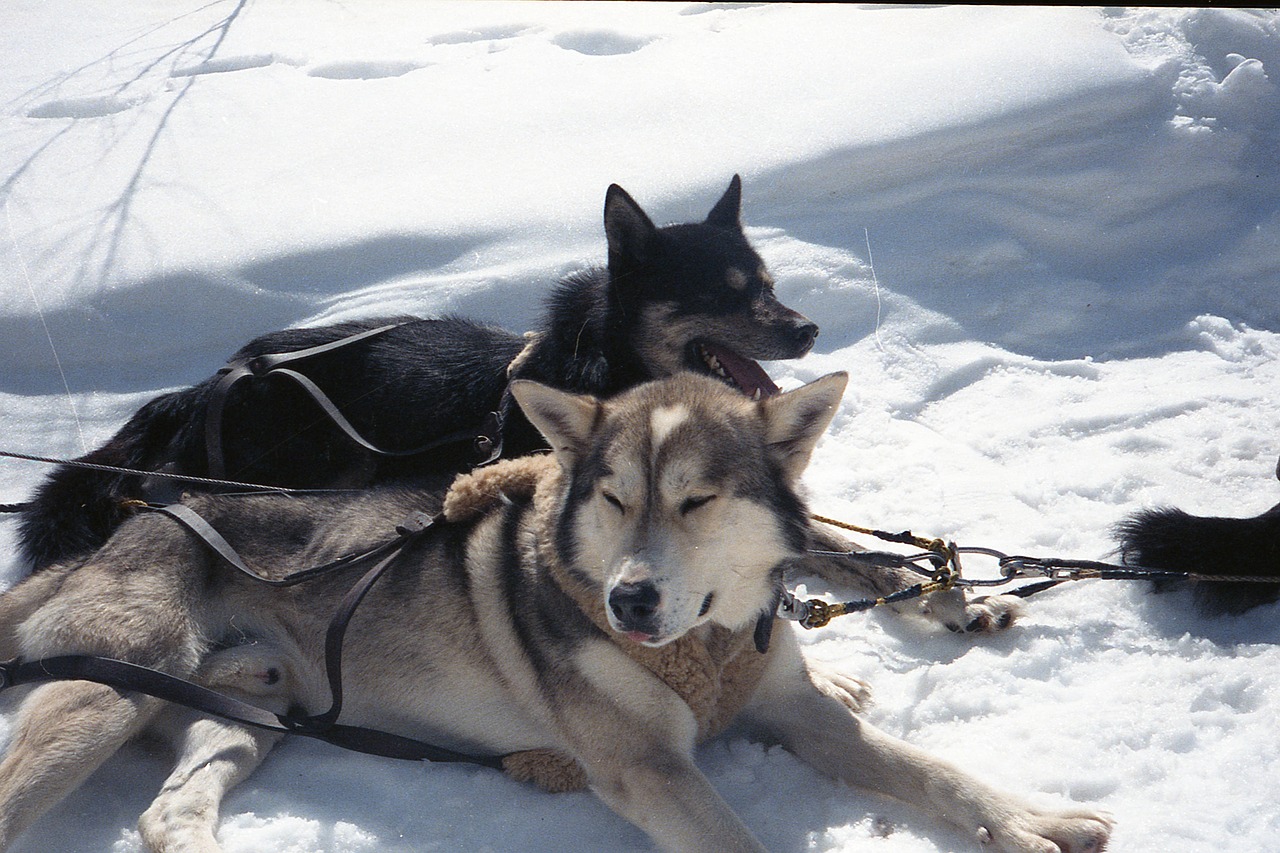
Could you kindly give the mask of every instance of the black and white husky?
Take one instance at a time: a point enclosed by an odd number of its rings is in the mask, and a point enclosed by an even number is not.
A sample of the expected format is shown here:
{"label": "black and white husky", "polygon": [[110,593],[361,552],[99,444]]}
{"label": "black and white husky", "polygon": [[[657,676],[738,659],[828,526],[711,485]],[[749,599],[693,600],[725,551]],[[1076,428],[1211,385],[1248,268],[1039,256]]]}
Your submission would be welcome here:
{"label": "black and white husky", "polygon": [[[464,470],[477,461],[470,439],[480,434],[487,412],[501,412],[505,455],[516,456],[542,446],[542,439],[504,395],[509,379],[528,378],[570,391],[607,397],[646,380],[685,370],[719,375],[752,396],[774,388],[755,360],[797,359],[811,349],[819,327],[776,299],[767,269],[744,235],[740,222],[741,182],[737,175],[703,222],[657,227],[622,187],[610,186],[603,204],[609,263],[566,278],[550,295],[541,327],[527,336],[457,318],[392,317],[276,332],[254,339],[231,359],[251,373],[217,400],[224,374],[148,402],[104,445],[82,460],[132,469],[155,470],[286,487],[351,487]],[[98,547],[130,512],[124,500],[151,497],[161,482],[61,466],[40,486],[21,519],[21,545],[36,567]],[[323,391],[358,435],[386,455],[376,453],[344,434],[289,373],[258,371],[254,358],[316,347],[388,326],[392,328],[289,366]],[[451,435],[464,438],[420,453],[404,453]],[[216,405],[219,425],[211,431],[207,424]]]}
{"label": "black and white husky", "polygon": [[[709,378],[686,374],[641,385],[603,402],[524,380],[511,392],[554,453],[498,463],[461,477],[443,498],[445,523],[434,537],[405,550],[355,611],[343,651],[346,691],[341,723],[380,729],[501,760],[508,773],[558,789],[586,786],[667,851],[763,851],[693,762],[694,745],[732,722],[786,748],[825,774],[903,800],[961,828],[979,848],[1002,853],[1098,853],[1109,839],[1111,820],[1091,807],[1037,808],[877,729],[859,716],[866,685],[806,663],[791,625],[777,624],[770,643],[760,643],[762,621],[772,626],[783,564],[805,547],[808,518],[796,484],[838,403],[847,378],[837,373],[790,392],[754,401]],[[329,699],[322,658],[329,615],[362,568],[349,567],[288,589],[268,589],[232,570],[168,517],[147,513],[127,521],[105,546],[79,565],[53,564],[0,597],[0,659],[92,652],[201,681],[277,712],[323,710]],[[151,850],[215,852],[218,809],[225,792],[252,772],[280,735],[162,708],[158,701],[80,680],[39,686],[22,703],[0,771],[0,851],[133,735],[157,723],[179,745],[176,767],[139,824]],[[411,512],[440,508],[440,492],[385,486],[346,495],[204,495],[188,502],[254,565],[277,575],[367,548]]]}

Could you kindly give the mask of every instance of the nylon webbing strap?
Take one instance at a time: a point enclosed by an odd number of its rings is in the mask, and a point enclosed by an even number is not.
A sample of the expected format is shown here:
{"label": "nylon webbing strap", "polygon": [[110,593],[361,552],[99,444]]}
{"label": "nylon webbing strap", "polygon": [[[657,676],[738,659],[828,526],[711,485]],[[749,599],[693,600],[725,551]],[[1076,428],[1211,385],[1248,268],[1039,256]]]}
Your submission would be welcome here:
{"label": "nylon webbing strap", "polygon": [[295,361],[326,353],[386,332],[404,324],[389,324],[322,344],[291,352],[269,354],[235,361],[228,365],[222,377],[215,386],[206,413],[205,432],[207,456],[210,476],[223,477],[226,473],[224,450],[222,444],[222,424],[227,396],[232,387],[247,376],[263,375],[280,366]]}
{"label": "nylon webbing strap", "polygon": [[472,763],[501,769],[501,756],[473,756],[382,731],[336,724],[343,705],[342,651],[347,628],[353,615],[371,588],[409,543],[433,529],[444,517],[416,513],[397,528],[397,537],[367,550],[273,580],[251,568],[223,536],[199,514],[183,505],[146,508],[167,515],[196,535],[223,561],[255,581],[274,586],[288,586],[377,557],[382,557],[345,595],[329,622],[325,644],[326,670],[331,696],[331,707],[321,714],[307,715],[296,712],[279,715],[160,671],[119,660],[91,655],[66,655],[29,662],[0,663],[0,688],[50,680],[84,680],[133,691],[175,703],[234,722],[286,734],[298,734],[357,751],[393,758]]}
{"label": "nylon webbing strap", "polygon": [[271,586],[280,587],[291,586],[335,570],[377,557],[403,545],[406,534],[402,532],[397,538],[388,540],[365,551],[344,556],[324,564],[297,571],[279,578],[272,578],[249,566],[239,554],[213,526],[195,511],[182,503],[162,506],[145,505],[146,510],[166,515],[180,523],[204,542],[218,557],[238,571],[256,581]]}
{"label": "nylon webbing strap", "polygon": [[335,724],[322,727],[307,725],[309,718],[280,715],[157,670],[114,659],[90,655],[64,655],[27,662],[17,660],[0,663],[0,689],[55,680],[81,680],[132,691],[177,704],[232,722],[282,734],[300,735],[327,742],[343,748],[385,757],[438,762],[469,763],[501,769],[501,758],[497,756],[477,756],[458,752],[401,736],[375,730]]}
{"label": "nylon webbing strap", "polygon": [[473,439],[477,436],[474,429],[458,430],[420,446],[403,450],[387,450],[374,445],[362,436],[318,385],[299,371],[278,367],[270,370],[264,375],[283,376],[292,380],[305,390],[334,424],[352,441],[367,450],[377,455],[392,457],[403,457],[417,455],[444,445]]}
{"label": "nylon webbing strap", "polygon": [[411,539],[419,536],[444,519],[442,513],[433,518],[419,514],[410,520],[411,527],[398,528],[400,538],[396,546],[362,577],[345,595],[334,614],[327,629],[325,646],[327,675],[332,699],[331,707],[327,711],[309,718],[308,724],[329,727],[335,723],[341,711],[343,699],[341,662],[343,645],[348,626],[356,610],[374,584],[389,566],[402,552]]}
{"label": "nylon webbing strap", "polygon": [[172,701],[215,716],[269,730],[288,731],[277,715],[263,709],[154,669],[115,659],[90,655],[73,654],[51,657],[28,662],[12,661],[0,665],[0,689],[8,687],[54,680],[84,680]]}

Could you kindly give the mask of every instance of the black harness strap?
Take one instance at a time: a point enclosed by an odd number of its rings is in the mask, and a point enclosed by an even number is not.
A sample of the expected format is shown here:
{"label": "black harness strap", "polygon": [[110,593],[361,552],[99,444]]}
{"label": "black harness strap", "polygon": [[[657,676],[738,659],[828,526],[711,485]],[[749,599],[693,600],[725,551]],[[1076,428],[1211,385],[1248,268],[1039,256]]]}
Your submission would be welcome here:
{"label": "black harness strap", "polygon": [[268,730],[284,730],[276,714],[154,669],[115,659],[85,654],[69,654],[25,662],[15,660],[0,664],[0,689],[52,680],[83,680],[138,692],[179,703],[212,715]]}
{"label": "black harness strap", "polygon": [[324,564],[297,571],[279,578],[272,578],[250,567],[220,533],[201,516],[189,507],[182,504],[166,505],[146,505],[144,509],[166,515],[178,522],[203,541],[216,555],[233,568],[257,582],[274,587],[285,587],[304,582],[320,575],[390,553],[392,557],[397,556],[409,537],[422,533],[435,521],[421,512],[397,529],[398,536],[362,552],[346,555]]}
{"label": "black harness strap", "polygon": [[405,324],[397,323],[382,326],[319,345],[295,351],[268,354],[234,360],[221,370],[221,377],[215,385],[206,411],[205,430],[206,449],[209,475],[222,478],[226,473],[226,461],[222,438],[225,408],[230,389],[247,377],[265,378],[269,375],[288,378],[301,387],[348,439],[375,455],[390,457],[414,456],[449,444],[477,440],[476,429],[458,430],[420,446],[404,450],[388,450],[378,447],[363,437],[319,386],[301,372],[286,368],[288,364],[335,350],[390,331]]}
{"label": "black harness strap", "polygon": [[225,476],[225,459],[221,440],[223,416],[227,394],[234,385],[247,376],[261,376],[271,371],[274,367],[328,352],[386,332],[402,324],[389,324],[323,344],[291,352],[267,354],[260,356],[233,360],[220,371],[222,377],[215,386],[206,413],[205,433],[209,472],[213,477]]}
{"label": "black harness strap", "polygon": [[16,660],[0,663],[0,689],[55,680],[82,680],[140,693],[174,703],[239,724],[274,732],[313,738],[344,748],[385,757],[438,762],[470,763],[501,769],[501,757],[469,755],[386,732],[336,724],[321,727],[309,724],[309,718],[277,714],[157,670],[110,658],[90,655],[64,655],[27,662]]}
{"label": "black harness strap", "polygon": [[393,549],[362,577],[346,594],[340,603],[331,620],[326,633],[326,668],[332,699],[331,706],[327,711],[307,718],[307,724],[325,729],[333,726],[341,712],[343,698],[341,663],[342,649],[347,628],[356,609],[387,567],[399,556],[407,544],[444,520],[443,512],[433,518],[419,512],[411,517],[407,523],[397,528],[399,538]]}
{"label": "black harness strap", "polygon": [[443,514],[433,517],[417,512],[397,528],[397,537],[366,550],[278,578],[269,578],[251,568],[218,531],[196,512],[183,505],[146,507],[173,518],[202,540],[222,561],[256,581],[273,586],[290,586],[332,571],[380,557],[377,563],[356,582],[343,598],[330,621],[325,642],[326,669],[332,700],[328,711],[308,716],[294,710],[282,716],[152,668],[93,655],[67,655],[26,662],[18,660],[0,663],[0,688],[51,680],[85,680],[120,689],[131,690],[238,723],[284,734],[296,734],[324,741],[348,749],[386,757],[443,762],[465,762],[501,769],[501,756],[479,756],[466,754],[390,733],[336,723],[342,707],[342,648],[349,622],[367,593],[410,543],[427,534],[443,521]]}

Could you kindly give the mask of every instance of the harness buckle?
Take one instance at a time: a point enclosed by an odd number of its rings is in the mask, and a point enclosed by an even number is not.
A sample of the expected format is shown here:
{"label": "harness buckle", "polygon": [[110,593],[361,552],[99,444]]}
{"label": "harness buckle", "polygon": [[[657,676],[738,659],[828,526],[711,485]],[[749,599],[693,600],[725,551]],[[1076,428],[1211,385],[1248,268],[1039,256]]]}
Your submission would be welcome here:
{"label": "harness buckle", "polygon": [[439,516],[433,516],[421,511],[414,511],[395,528],[397,534],[401,536],[410,536],[420,534],[432,526],[438,520]]}

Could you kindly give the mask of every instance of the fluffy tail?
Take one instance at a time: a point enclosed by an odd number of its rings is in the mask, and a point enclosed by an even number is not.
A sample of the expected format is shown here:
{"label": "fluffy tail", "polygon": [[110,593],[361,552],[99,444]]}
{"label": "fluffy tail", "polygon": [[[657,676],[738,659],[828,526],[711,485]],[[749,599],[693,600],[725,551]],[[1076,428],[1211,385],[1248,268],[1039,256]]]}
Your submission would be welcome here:
{"label": "fluffy tail", "polygon": [[[19,517],[19,543],[24,554],[37,569],[96,550],[131,513],[124,500],[142,497],[142,477],[58,465],[38,489]],[[79,461],[153,471],[166,462],[190,457],[181,445],[199,438],[190,426],[204,387],[200,385],[157,397],[141,408],[105,445],[85,455]],[[202,413],[197,419],[203,423]]]}
{"label": "fluffy tail", "polygon": [[[1197,517],[1175,508],[1144,509],[1123,521],[1114,529],[1125,563],[1158,569],[1218,576],[1248,576],[1277,577],[1277,584],[1251,582],[1205,581],[1194,584],[1194,596],[1202,611],[1208,613],[1237,613],[1280,599],[1280,504],[1254,518]],[[1169,582],[1156,584],[1158,589],[1169,587]]]}

